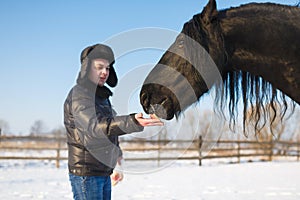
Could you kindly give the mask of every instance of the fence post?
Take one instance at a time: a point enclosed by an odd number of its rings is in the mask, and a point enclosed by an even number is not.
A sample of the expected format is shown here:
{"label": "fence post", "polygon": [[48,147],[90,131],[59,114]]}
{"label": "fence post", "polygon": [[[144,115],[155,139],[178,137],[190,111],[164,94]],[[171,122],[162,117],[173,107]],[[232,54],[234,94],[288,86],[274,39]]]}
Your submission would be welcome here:
{"label": "fence post", "polygon": [[273,137],[271,137],[269,145],[267,145],[270,149],[268,150],[270,150],[269,154],[270,152],[269,157],[269,161],[272,161],[273,156],[274,144],[274,140],[271,138]]}
{"label": "fence post", "polygon": [[161,141],[159,138],[158,145],[158,155],[157,162],[157,166],[160,167],[160,162],[161,154],[160,156],[161,152]]}
{"label": "fence post", "polygon": [[297,143],[297,160],[299,163],[300,151],[299,145],[300,146],[299,140],[300,141],[298,138]]}
{"label": "fence post", "polygon": [[61,143],[60,138],[58,135],[56,138],[58,143],[57,147],[57,151],[56,164],[56,168],[59,168],[60,166],[60,153]]}
{"label": "fence post", "polygon": [[203,141],[202,138],[202,137],[200,134],[198,141],[198,149],[199,153],[198,151],[199,155],[199,159],[198,157],[199,161],[199,166],[202,166],[202,155],[201,151],[203,151],[201,149]]}
{"label": "fence post", "polygon": [[238,155],[238,163],[240,163],[240,148],[241,150],[240,145],[240,139],[239,138],[237,142],[238,146],[238,149],[237,147],[238,153],[237,157]]}

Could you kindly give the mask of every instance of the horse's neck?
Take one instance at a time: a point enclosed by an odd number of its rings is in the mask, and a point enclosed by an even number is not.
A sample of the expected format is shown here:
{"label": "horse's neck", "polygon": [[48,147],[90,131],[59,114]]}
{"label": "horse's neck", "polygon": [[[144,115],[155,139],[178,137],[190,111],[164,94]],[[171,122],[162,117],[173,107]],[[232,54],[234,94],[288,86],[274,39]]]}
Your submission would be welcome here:
{"label": "horse's neck", "polygon": [[228,17],[221,20],[221,26],[223,31],[225,44],[229,59],[228,60],[228,67],[232,70],[240,70],[248,72],[254,75],[258,75],[289,96],[294,100],[300,104],[300,77],[300,58],[298,54],[300,50],[300,43],[299,39],[300,31],[300,13],[298,19],[291,19],[296,17],[292,17],[288,16],[284,19],[277,17],[272,16],[267,19],[265,14],[260,15],[258,11],[256,13],[248,17],[235,15],[234,17]]}

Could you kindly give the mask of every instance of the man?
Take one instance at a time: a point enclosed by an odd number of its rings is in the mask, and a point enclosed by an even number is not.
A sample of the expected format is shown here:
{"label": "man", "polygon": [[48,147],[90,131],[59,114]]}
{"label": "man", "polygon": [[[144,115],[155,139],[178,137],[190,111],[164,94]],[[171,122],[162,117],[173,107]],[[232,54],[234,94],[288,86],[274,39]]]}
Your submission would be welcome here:
{"label": "man", "polygon": [[112,87],[116,87],[118,79],[113,65],[115,60],[113,52],[111,48],[102,44],[98,44],[88,47],[83,50],[81,54],[81,69],[77,80],[77,84],[72,88],[67,97],[64,104],[64,122],[67,132],[68,154],[69,152],[68,160],[69,176],[73,193],[74,200],[89,199],[111,200],[111,181],[110,177],[116,164],[122,157],[122,152],[119,147],[118,136],[135,132],[139,132],[143,130],[145,126],[161,126],[164,124],[152,114],[149,118],[143,118],[142,113],[119,116],[116,115],[112,108],[109,98],[112,94],[109,88],[104,85],[106,84]]}

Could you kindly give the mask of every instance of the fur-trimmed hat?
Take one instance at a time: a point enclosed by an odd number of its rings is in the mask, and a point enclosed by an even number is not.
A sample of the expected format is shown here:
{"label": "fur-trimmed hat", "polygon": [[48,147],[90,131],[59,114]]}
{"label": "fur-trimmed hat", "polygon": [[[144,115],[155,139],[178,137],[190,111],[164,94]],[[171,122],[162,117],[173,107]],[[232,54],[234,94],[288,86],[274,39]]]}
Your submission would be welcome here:
{"label": "fur-trimmed hat", "polygon": [[102,44],[94,44],[96,45],[89,46],[84,49],[81,53],[80,58],[81,66],[81,70],[78,79],[81,79],[76,82],[79,82],[86,79],[88,75],[89,69],[90,71],[91,60],[99,58],[105,59],[109,61],[110,65],[110,69],[109,76],[106,82],[110,87],[114,87],[116,86],[118,81],[116,73],[114,68],[113,65],[115,61],[114,56],[114,54],[112,50],[109,46]]}

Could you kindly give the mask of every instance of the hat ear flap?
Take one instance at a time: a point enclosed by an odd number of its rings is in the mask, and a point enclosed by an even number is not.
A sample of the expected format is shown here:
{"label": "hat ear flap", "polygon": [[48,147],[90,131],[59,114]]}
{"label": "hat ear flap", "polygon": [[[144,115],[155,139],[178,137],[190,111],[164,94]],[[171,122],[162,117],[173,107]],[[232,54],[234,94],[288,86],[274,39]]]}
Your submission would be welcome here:
{"label": "hat ear flap", "polygon": [[111,65],[109,73],[109,76],[106,82],[110,87],[115,87],[117,84],[118,80],[114,67]]}

